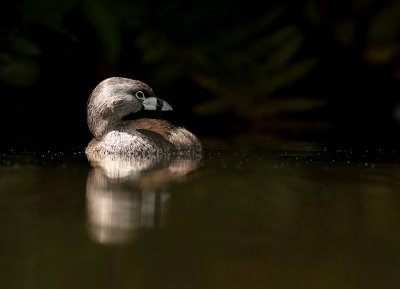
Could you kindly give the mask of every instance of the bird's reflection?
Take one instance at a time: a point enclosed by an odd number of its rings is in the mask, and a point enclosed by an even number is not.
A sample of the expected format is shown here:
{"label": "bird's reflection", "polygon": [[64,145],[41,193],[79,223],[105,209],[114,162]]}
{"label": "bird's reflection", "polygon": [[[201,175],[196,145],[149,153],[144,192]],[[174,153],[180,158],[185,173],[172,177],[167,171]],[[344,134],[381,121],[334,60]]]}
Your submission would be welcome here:
{"label": "bird's reflection", "polygon": [[159,227],[166,225],[170,194],[166,185],[170,182],[184,177],[199,166],[200,157],[152,157],[148,156],[129,160],[115,159],[109,159],[99,163],[92,163],[92,168],[88,176],[86,189],[87,195],[87,216],[90,235],[96,241],[103,244],[120,244],[128,242],[138,229]]}

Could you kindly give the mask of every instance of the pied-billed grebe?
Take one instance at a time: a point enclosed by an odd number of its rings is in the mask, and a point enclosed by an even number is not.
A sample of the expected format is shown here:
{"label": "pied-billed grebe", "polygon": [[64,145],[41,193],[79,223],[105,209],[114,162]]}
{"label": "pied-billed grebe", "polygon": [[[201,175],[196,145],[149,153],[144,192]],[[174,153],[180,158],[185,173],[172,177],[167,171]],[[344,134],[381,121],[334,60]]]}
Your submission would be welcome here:
{"label": "pied-billed grebe", "polygon": [[156,97],[152,89],[146,84],[140,81],[119,77],[112,77],[102,81],[93,91],[89,98],[87,106],[87,117],[88,125],[93,137],[85,152],[90,161],[100,161],[106,159],[116,159],[120,158],[127,159],[156,155],[177,153],[182,154],[188,153],[197,155],[201,154],[201,143],[196,136],[184,128],[175,126],[166,120],[146,118],[141,118],[134,120],[128,120],[129,116],[144,110],[171,111],[172,107],[166,102]]}

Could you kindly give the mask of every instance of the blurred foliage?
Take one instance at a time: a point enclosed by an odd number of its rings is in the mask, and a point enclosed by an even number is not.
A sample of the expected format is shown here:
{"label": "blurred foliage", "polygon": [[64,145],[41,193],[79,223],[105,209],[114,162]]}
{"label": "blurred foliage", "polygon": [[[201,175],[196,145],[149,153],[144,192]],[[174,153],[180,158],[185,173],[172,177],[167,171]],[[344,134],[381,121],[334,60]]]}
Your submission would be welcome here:
{"label": "blurred foliage", "polygon": [[105,55],[111,62],[116,63],[121,53],[121,33],[120,26],[118,20],[118,16],[115,12],[112,7],[112,2],[101,1],[91,0],[83,0],[82,3],[82,7],[85,14],[89,23],[94,27],[97,34],[104,47]]}
{"label": "blurred foliage", "polygon": [[210,92],[216,97],[195,107],[196,112],[202,114],[216,114],[231,110],[244,119],[251,118],[259,118],[265,116],[272,116],[280,112],[290,110],[306,110],[318,106],[322,102],[306,98],[272,99],[271,96],[282,88],[289,86],[294,82],[306,75],[316,62],[316,58],[310,59],[293,60],[302,45],[302,35],[294,25],[288,25],[272,29],[271,27],[283,13],[283,8],[278,8],[247,23],[239,23],[225,31],[219,31],[207,39],[194,40],[190,47],[182,47],[164,38],[161,33],[143,34],[138,40],[138,46],[142,48],[145,61],[160,68],[157,72],[160,79],[170,79],[185,74],[191,75],[192,80],[206,90]]}
{"label": "blurred foliage", "polygon": [[[182,79],[189,80],[206,91],[209,95],[193,108],[196,113],[206,115],[232,112],[240,119],[254,121],[275,118],[286,112],[303,112],[326,105],[323,97],[316,98],[291,92],[287,95],[281,92],[307,77],[319,63],[322,57],[317,50],[308,53],[303,51],[321,40],[306,38],[308,31],[316,30],[333,37],[332,41],[344,47],[350,47],[356,56],[369,64],[386,69],[395,77],[400,77],[399,54],[400,24],[397,20],[400,15],[400,0],[356,0],[344,1],[306,0],[300,3],[286,1],[279,4],[264,4],[259,8],[233,1],[186,3],[171,1],[162,4],[157,1],[101,0],[61,0],[56,2],[49,0],[19,0],[3,9],[0,34],[0,80],[15,86],[31,87],[41,77],[43,49],[35,39],[31,29],[32,25],[40,25],[68,39],[73,43],[91,45],[86,51],[99,47],[102,58],[113,68],[113,72],[121,72],[121,66],[130,67],[132,75],[144,75],[137,72],[144,67],[153,82],[162,87],[175,84]],[[82,18],[75,30],[66,25],[66,19],[71,16],[72,11],[79,11]],[[97,68],[93,66],[93,72],[98,74]],[[82,34],[79,25],[91,27],[82,27]]]}
{"label": "blurred foliage", "polygon": [[[281,89],[290,85],[307,74],[316,62],[316,59],[304,59],[297,61],[292,61],[302,42],[302,38],[295,26],[287,26],[276,30],[270,35],[263,37],[258,37],[254,40],[250,39],[248,34],[244,35],[240,33],[243,27],[234,28],[226,40],[222,36],[208,52],[205,48],[206,53],[201,68],[193,73],[193,77],[198,84],[211,91],[220,98],[206,103],[197,107],[198,112],[209,113],[215,106],[223,109],[234,108],[235,112],[243,117],[257,117],[276,114],[284,110],[301,110],[314,107],[317,103],[311,99],[299,101],[299,99],[287,99],[271,100],[271,96]],[[258,25],[251,25],[248,31],[265,28],[263,24],[269,25],[268,21],[263,21]],[[270,20],[270,13],[264,20]],[[222,55],[219,51],[225,51]]]}
{"label": "blurred foliage", "polygon": [[314,25],[324,27],[326,31],[333,30],[336,40],[344,46],[355,49],[359,56],[365,61],[373,65],[380,66],[390,65],[392,69],[394,65],[396,67],[392,71],[394,76],[398,75],[399,68],[398,59],[400,55],[400,23],[398,20],[400,16],[400,0],[352,0],[345,3],[329,1],[313,0],[308,0],[305,6],[305,13]]}
{"label": "blurred foliage", "polygon": [[40,69],[37,63],[32,59],[41,53],[38,46],[29,39],[22,35],[14,35],[7,39],[1,39],[3,49],[0,52],[0,79],[16,86],[29,86],[33,84],[39,73]]}

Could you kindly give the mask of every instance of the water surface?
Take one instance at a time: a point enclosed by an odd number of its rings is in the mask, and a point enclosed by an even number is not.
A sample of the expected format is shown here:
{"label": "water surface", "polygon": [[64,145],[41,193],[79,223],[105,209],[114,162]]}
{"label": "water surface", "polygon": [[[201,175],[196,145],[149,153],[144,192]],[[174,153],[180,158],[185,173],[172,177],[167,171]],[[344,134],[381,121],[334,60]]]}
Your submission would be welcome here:
{"label": "water surface", "polygon": [[1,288],[305,288],[395,288],[400,267],[400,176],[399,153],[396,149],[336,147],[316,143],[282,142],[251,138],[240,138],[232,140],[205,140],[205,152],[202,159],[177,159],[111,164],[94,168],[88,163],[81,149],[39,152],[6,150],[0,153],[0,200],[1,247],[0,276]]}

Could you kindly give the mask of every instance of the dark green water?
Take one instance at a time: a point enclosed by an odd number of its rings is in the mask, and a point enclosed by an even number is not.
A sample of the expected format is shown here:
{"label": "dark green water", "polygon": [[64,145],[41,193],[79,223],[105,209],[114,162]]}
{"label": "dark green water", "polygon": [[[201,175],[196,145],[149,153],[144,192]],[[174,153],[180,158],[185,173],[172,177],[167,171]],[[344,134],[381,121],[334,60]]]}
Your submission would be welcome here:
{"label": "dark green water", "polygon": [[307,143],[278,143],[257,139],[241,139],[229,141],[205,140],[206,151],[202,160],[174,160],[154,166],[148,163],[122,164],[109,164],[105,167],[91,168],[81,151],[48,152],[2,151],[0,165],[0,244],[2,252],[0,262],[0,288],[240,288],[397,288],[400,269],[400,155],[396,150],[339,148]]}

